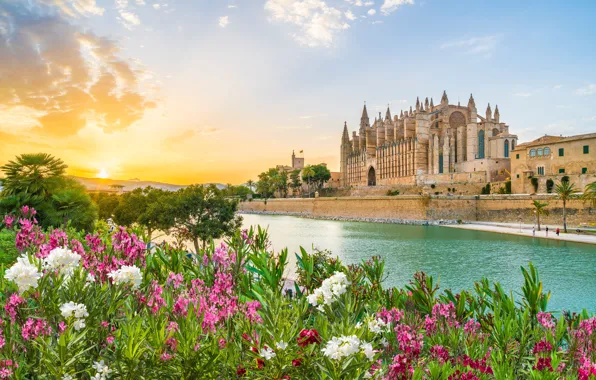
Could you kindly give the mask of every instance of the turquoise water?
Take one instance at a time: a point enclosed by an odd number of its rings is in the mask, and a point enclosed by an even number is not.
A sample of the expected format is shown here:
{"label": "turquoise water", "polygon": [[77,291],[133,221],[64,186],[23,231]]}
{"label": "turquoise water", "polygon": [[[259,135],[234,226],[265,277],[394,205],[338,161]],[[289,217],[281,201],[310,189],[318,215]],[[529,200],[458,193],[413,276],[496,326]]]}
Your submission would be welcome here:
{"label": "turquoise water", "polygon": [[329,249],[346,264],[356,263],[377,254],[386,259],[386,286],[404,286],[416,271],[423,271],[439,279],[441,288],[455,291],[472,288],[473,282],[485,277],[501,283],[506,290],[520,291],[524,279],[519,268],[531,262],[538,268],[545,290],[553,291],[548,307],[553,311],[565,310],[580,311],[584,308],[591,312],[596,312],[596,248],[592,245],[553,241],[501,234],[433,226],[421,226],[318,220],[284,216],[262,215],[243,215],[245,226],[255,225],[268,226],[273,247],[276,251],[287,246],[291,254],[298,251],[299,246],[309,249],[313,246],[322,249]]}

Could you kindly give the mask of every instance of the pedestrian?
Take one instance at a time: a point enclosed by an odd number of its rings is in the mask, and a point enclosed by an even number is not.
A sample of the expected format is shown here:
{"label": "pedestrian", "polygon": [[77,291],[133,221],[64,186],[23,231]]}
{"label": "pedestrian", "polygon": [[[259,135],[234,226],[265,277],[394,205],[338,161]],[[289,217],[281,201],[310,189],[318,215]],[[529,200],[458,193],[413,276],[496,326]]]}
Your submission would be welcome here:
{"label": "pedestrian", "polygon": [[532,231],[533,235],[534,236],[535,236],[535,232],[536,232],[535,226],[534,226]]}
{"label": "pedestrian", "polygon": [[556,235],[559,236],[560,230],[558,227],[556,230]]}
{"label": "pedestrian", "polygon": [[546,236],[548,239],[548,234],[549,230],[547,226],[546,228]]}

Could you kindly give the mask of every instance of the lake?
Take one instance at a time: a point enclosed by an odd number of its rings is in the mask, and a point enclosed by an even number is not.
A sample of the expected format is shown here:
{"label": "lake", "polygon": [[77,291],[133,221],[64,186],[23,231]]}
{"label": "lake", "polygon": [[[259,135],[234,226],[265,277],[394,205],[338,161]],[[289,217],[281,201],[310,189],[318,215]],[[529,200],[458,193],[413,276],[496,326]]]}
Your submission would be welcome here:
{"label": "lake", "polygon": [[292,257],[291,267],[295,265],[294,252],[298,252],[300,245],[309,250],[313,247],[330,250],[346,264],[357,263],[376,255],[382,256],[386,262],[386,286],[401,287],[407,283],[416,271],[423,271],[439,280],[442,289],[451,289],[455,291],[473,288],[473,282],[485,277],[492,281],[499,281],[507,291],[512,290],[519,301],[523,278],[520,267],[532,262],[538,269],[545,290],[550,290],[552,294],[548,308],[553,311],[565,310],[580,311],[584,308],[591,312],[596,312],[596,248],[592,245],[549,240],[436,226],[419,226],[358,222],[319,220],[285,216],[244,214],[244,227],[259,225],[268,229],[273,247],[276,251],[287,246]]}

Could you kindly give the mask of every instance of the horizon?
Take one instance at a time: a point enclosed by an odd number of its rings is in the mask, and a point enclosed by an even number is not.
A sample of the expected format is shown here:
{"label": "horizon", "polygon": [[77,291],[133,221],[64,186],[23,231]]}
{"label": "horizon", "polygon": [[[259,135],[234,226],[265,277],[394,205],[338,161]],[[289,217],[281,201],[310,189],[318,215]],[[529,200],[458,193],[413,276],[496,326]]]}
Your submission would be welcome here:
{"label": "horizon", "polygon": [[6,0],[0,7],[0,76],[7,91],[0,93],[0,166],[22,153],[47,152],[65,161],[70,176],[126,181],[132,178],[178,185],[197,183],[244,183],[271,167],[289,164],[292,151],[304,151],[306,164],[326,163],[332,171],[339,171],[339,149],[344,120],[350,132],[357,130],[364,101],[372,119],[389,104],[393,115],[414,105],[417,98],[433,97],[436,105],[445,89],[451,104],[466,104],[471,92],[481,114],[488,104],[499,107],[502,119],[523,144],[545,134],[577,135],[596,131],[596,24],[596,2],[578,1],[571,6],[530,1],[521,5],[512,0],[492,4],[466,0],[455,3],[432,0],[324,0],[200,1],[189,4],[181,1],[109,0]]}

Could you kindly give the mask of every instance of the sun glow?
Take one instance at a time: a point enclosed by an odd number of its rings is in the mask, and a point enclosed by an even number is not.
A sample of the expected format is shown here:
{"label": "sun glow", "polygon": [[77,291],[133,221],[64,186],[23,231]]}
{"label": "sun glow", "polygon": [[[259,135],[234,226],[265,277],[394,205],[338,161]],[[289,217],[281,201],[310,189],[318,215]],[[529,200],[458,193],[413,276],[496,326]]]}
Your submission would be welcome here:
{"label": "sun glow", "polygon": [[97,178],[106,179],[110,176],[109,175],[105,168],[101,168],[99,172],[98,172],[96,176]]}

